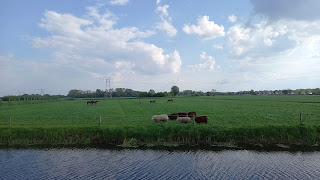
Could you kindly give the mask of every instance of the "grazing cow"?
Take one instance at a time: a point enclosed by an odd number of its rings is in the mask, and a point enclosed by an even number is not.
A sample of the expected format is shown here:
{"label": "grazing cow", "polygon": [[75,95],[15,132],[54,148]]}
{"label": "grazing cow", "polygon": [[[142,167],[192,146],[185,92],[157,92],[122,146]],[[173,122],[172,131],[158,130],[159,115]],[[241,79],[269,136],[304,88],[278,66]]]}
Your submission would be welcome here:
{"label": "grazing cow", "polygon": [[98,103],[100,101],[95,101],[91,100],[93,101],[87,101],[87,105],[90,104],[92,105]]}
{"label": "grazing cow", "polygon": [[166,103],[173,102],[173,99],[170,99],[166,101],[168,102]]}
{"label": "grazing cow", "polygon": [[163,122],[167,122],[168,120],[168,116],[166,114],[163,114],[159,115],[154,115],[152,118],[152,120],[156,121],[154,122],[156,123]]}
{"label": "grazing cow", "polygon": [[186,112],[179,112],[178,115],[180,117],[188,117],[188,113]]}
{"label": "grazing cow", "polygon": [[181,123],[189,123],[190,121],[190,117],[178,117],[177,120],[178,121]]}
{"label": "grazing cow", "polygon": [[156,103],[156,100],[150,100],[150,103]]}
{"label": "grazing cow", "polygon": [[196,116],[196,112],[188,112],[188,117],[190,117],[191,118]]}
{"label": "grazing cow", "polygon": [[207,124],[208,120],[207,116],[197,116],[199,117],[195,117],[195,122],[199,124],[199,123],[203,123]]}
{"label": "grazing cow", "polygon": [[177,113],[171,113],[173,114],[169,114],[168,116],[170,120],[175,120],[179,117]]}

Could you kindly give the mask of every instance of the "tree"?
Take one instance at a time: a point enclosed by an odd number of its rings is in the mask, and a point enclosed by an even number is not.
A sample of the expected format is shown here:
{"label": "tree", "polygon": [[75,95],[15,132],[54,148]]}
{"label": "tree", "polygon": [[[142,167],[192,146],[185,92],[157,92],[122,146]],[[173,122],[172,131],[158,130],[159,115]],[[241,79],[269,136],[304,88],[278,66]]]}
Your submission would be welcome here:
{"label": "tree", "polygon": [[126,89],[124,88],[116,88],[113,94],[113,96],[118,97],[124,97],[125,95],[124,90]]}
{"label": "tree", "polygon": [[179,88],[176,86],[172,86],[171,91],[174,97],[175,96],[179,93]]}
{"label": "tree", "polygon": [[98,89],[97,88],[95,93],[96,97],[104,97],[104,92],[102,90]]}
{"label": "tree", "polygon": [[136,92],[131,89],[126,89],[125,92],[127,96],[128,97],[132,97],[136,96]]}
{"label": "tree", "polygon": [[193,91],[191,90],[185,90],[181,92],[180,91],[180,95],[185,96],[192,96],[193,95]]}
{"label": "tree", "polygon": [[292,92],[292,90],[290,89],[284,89],[286,90],[282,90],[282,93],[286,95],[290,95]]}
{"label": "tree", "polygon": [[151,97],[155,95],[156,94],[154,90],[152,89],[150,89],[148,93],[149,96]]}
{"label": "tree", "polygon": [[[73,89],[69,91],[67,96],[73,98],[78,98],[82,96],[82,91],[81,90]],[[32,96],[31,94],[31,98],[32,100]]]}
{"label": "tree", "polygon": [[250,94],[253,95],[257,95],[256,92],[252,89],[251,88]]}

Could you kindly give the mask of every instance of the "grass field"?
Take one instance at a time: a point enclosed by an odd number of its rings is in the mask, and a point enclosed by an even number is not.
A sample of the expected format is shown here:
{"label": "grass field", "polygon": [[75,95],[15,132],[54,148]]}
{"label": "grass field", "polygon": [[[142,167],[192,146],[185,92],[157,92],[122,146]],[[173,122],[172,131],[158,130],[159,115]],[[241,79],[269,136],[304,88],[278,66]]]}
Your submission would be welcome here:
{"label": "grass field", "polygon": [[[72,99],[50,100],[0,102],[0,144],[6,144],[12,142],[29,144],[33,142],[37,143],[69,143],[73,137],[73,133],[81,134],[80,143],[89,143],[95,141],[122,141],[133,138],[139,141],[158,141],[164,139],[170,141],[188,141],[207,142],[236,140],[252,141],[253,139],[281,141],[304,140],[317,143],[319,139],[320,115],[320,96],[292,96],[227,96],[205,97],[174,97],[174,103],[167,103],[167,98],[156,98],[157,104],[149,104],[150,98],[142,98],[143,103],[139,104],[137,98],[127,98],[99,99],[99,104],[89,105],[85,104],[88,99]],[[196,111],[198,115],[208,115],[208,125],[180,124],[176,121],[169,121],[168,123],[156,124],[150,118],[156,114],[165,114]],[[37,141],[37,137],[48,131],[51,137],[41,141]],[[58,137],[62,135],[70,138],[66,141]],[[300,113],[302,114],[303,126],[300,125]],[[98,125],[101,114],[101,126]],[[53,140],[52,133],[57,135]],[[304,128],[306,132],[299,132]],[[84,131],[89,134],[83,136]],[[290,132],[296,129],[298,132]],[[254,138],[257,134],[259,137]]]}

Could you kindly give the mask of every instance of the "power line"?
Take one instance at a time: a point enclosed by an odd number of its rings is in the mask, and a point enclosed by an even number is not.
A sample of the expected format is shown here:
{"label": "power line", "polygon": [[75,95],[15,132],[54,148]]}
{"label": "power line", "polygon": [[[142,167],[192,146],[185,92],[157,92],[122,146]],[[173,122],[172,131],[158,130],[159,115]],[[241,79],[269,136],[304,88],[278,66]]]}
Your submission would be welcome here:
{"label": "power line", "polygon": [[105,81],[106,81],[105,92],[105,96],[106,98],[110,97],[112,100],[112,94],[111,83],[111,79],[110,78],[106,78]]}
{"label": "power line", "polygon": [[111,100],[112,98],[112,93],[111,82],[111,78],[109,77],[101,77],[96,79],[101,79],[105,80],[105,84],[106,82],[105,87],[105,98],[107,99],[109,96]]}

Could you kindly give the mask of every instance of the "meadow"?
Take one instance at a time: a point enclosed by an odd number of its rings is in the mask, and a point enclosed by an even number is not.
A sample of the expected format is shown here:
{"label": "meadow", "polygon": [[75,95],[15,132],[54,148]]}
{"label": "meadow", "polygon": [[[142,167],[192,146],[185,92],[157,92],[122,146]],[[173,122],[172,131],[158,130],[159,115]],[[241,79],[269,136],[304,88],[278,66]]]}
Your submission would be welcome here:
{"label": "meadow", "polygon": [[[275,143],[298,143],[317,144],[320,139],[319,135],[320,129],[320,96],[310,95],[283,95],[263,96],[245,95],[243,96],[216,96],[174,97],[174,103],[167,103],[167,98],[152,98],[157,100],[157,104],[149,104],[150,98],[126,98],[98,99],[99,103],[91,105],[86,103],[89,99],[67,99],[22,101],[0,102],[0,144],[81,144],[104,143],[150,143],[161,142],[192,143],[245,142],[262,143],[266,142]],[[208,124],[181,124],[176,121],[169,120],[168,123],[154,123],[151,119],[154,114],[165,114],[196,111],[198,115],[208,115]],[[137,101],[142,99],[142,105]]]}

